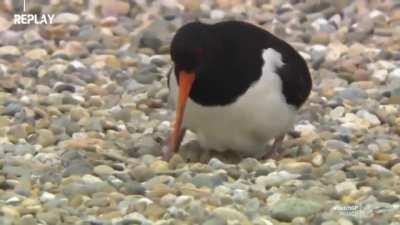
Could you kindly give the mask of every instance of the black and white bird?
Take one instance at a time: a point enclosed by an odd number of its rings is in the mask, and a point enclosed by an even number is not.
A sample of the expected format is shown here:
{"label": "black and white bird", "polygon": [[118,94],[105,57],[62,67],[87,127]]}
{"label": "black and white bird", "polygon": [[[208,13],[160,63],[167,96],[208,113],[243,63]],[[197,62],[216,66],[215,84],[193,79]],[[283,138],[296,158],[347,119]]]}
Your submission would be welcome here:
{"label": "black and white bird", "polygon": [[[270,156],[276,156],[286,132],[292,128],[297,110],[307,99],[311,91],[312,81],[306,62],[296,50],[286,42],[261,28],[246,22],[232,21],[227,21],[210,25],[195,21],[185,25],[178,30],[172,41],[170,51],[174,66],[173,72],[168,75],[168,82],[170,93],[170,99],[176,108],[176,119],[168,148],[163,157],[168,160],[179,148],[187,128],[195,133],[202,148],[209,150],[222,151],[230,150],[248,156],[264,154]],[[274,142],[272,147],[267,144],[273,138]]]}

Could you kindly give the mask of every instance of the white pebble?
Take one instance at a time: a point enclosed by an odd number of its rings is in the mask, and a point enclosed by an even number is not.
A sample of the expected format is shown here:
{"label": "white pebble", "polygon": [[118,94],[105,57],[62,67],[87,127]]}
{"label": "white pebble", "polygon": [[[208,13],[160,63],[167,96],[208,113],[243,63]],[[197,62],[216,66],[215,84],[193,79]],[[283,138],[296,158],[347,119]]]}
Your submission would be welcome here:
{"label": "white pebble", "polygon": [[191,196],[182,195],[182,196],[177,197],[175,200],[175,205],[180,206],[182,206],[188,204],[192,201],[193,201],[193,197]]}
{"label": "white pebble", "polygon": [[345,108],[342,106],[338,106],[329,113],[330,117],[335,120],[341,118],[345,112]]}
{"label": "white pebble", "polygon": [[212,19],[217,20],[220,20],[224,18],[225,16],[225,12],[222,10],[215,9],[216,10],[212,10],[210,13],[211,20]]}
{"label": "white pebble", "polygon": [[51,193],[47,192],[43,192],[41,196],[40,197],[40,201],[43,202],[47,202],[51,200],[55,199],[55,195]]}
{"label": "white pebble", "polygon": [[345,194],[349,194],[353,192],[357,191],[357,187],[356,187],[355,183],[354,183],[350,181],[345,181],[341,183],[340,183],[335,186],[335,190],[336,190],[338,194],[342,195]]}
{"label": "white pebble", "polygon": [[104,182],[101,179],[95,176],[88,174],[87,174],[83,176],[82,179],[85,183],[97,183]]}
{"label": "white pebble", "polygon": [[399,80],[400,82],[400,68],[398,68],[389,73],[388,78],[390,81]]}
{"label": "white pebble", "polygon": [[381,70],[376,70],[372,75],[372,77],[376,80],[380,82],[384,82],[387,78],[388,74],[387,70],[383,69],[379,69]]}
{"label": "white pebble", "polygon": [[381,123],[378,117],[375,115],[365,110],[361,110],[357,112],[357,116],[358,116],[369,122],[372,126],[376,126],[381,124]]}
{"label": "white pebble", "polygon": [[13,197],[12,197],[6,200],[6,203],[9,204],[17,203],[21,201],[21,199],[19,197],[15,196]]}

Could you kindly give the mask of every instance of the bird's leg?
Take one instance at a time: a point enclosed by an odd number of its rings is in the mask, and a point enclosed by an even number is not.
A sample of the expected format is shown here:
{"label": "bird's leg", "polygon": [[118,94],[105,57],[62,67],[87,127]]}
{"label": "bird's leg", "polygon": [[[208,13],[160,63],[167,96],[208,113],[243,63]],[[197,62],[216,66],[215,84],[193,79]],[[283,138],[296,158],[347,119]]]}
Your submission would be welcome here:
{"label": "bird's leg", "polygon": [[281,146],[285,136],[285,134],[283,134],[276,137],[275,136],[274,142],[271,149],[268,149],[268,151],[266,155],[262,158],[265,159],[272,158],[277,159],[281,156],[282,152],[281,151]]}
{"label": "bird's leg", "polygon": [[[171,159],[174,153],[175,153],[171,146],[170,142],[172,141],[172,134],[171,134],[168,139],[167,142],[167,147],[166,145],[163,151],[163,160],[168,161],[169,161],[170,157]],[[180,146],[184,136],[185,136],[186,130],[184,127],[183,129],[181,129],[177,142],[178,149],[177,150],[178,152],[179,146]]]}

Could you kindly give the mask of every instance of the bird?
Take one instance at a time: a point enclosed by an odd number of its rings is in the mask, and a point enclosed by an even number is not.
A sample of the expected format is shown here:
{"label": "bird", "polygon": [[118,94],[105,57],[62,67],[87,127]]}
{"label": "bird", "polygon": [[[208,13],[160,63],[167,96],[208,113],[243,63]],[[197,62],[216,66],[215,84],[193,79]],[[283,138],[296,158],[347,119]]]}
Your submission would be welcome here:
{"label": "bird", "polygon": [[[168,161],[179,149],[183,138],[187,130],[194,132],[202,149],[220,152],[232,151],[244,156],[255,157],[260,155],[264,158],[277,157],[282,153],[281,148],[285,135],[293,126],[299,109],[307,99],[312,89],[312,79],[306,61],[292,46],[263,28],[249,22],[232,20],[209,24],[198,21],[188,23],[179,28],[171,40],[170,53],[173,65],[168,75],[169,100],[176,109],[175,120],[163,158]],[[274,139],[272,146],[268,143]]]}

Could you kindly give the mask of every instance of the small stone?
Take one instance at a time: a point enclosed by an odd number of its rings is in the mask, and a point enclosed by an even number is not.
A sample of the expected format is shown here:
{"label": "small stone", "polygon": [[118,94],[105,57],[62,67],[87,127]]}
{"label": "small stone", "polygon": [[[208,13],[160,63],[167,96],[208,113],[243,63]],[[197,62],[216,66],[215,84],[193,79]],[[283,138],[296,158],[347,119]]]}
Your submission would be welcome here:
{"label": "small stone", "polygon": [[51,200],[54,200],[55,199],[55,195],[51,193],[47,192],[43,192],[41,196],[40,197],[40,201],[43,202],[47,202]]}
{"label": "small stone", "polygon": [[21,53],[19,49],[17,47],[9,45],[4,46],[0,47],[0,58],[4,58],[17,57],[21,55]]}
{"label": "small stone", "polygon": [[240,224],[244,224],[242,225],[249,224],[247,225],[251,224],[246,216],[240,212],[233,208],[224,206],[225,207],[219,207],[213,210],[214,214],[228,221],[236,220],[240,222]]}
{"label": "small stone", "polygon": [[20,125],[15,125],[11,127],[7,133],[7,135],[10,141],[14,143],[16,143],[20,140],[18,139],[25,139],[28,135],[28,133],[26,129],[26,126]]}
{"label": "small stone", "polygon": [[328,165],[334,165],[342,162],[343,160],[343,154],[340,152],[336,150],[331,150],[333,151],[330,151],[326,159],[327,166]]}
{"label": "small stone", "polygon": [[312,215],[318,212],[322,209],[322,205],[319,203],[309,200],[305,200],[297,198],[288,198],[279,201],[273,205],[270,207],[272,207],[271,211],[272,217],[281,221],[290,222],[295,218],[298,217],[307,217]]}
{"label": "small stone", "polygon": [[135,181],[131,181],[124,184],[124,190],[128,193],[126,194],[135,195],[144,195],[146,191],[145,187],[140,183]]}
{"label": "small stone", "polygon": [[306,162],[290,162],[282,165],[281,168],[283,170],[285,170],[291,173],[296,174],[302,174],[302,175],[311,173],[312,169],[313,168],[311,164]]}
{"label": "small stone", "polygon": [[372,75],[372,78],[380,82],[384,82],[387,78],[388,74],[387,70],[383,69],[375,71],[374,72]]}
{"label": "small stone", "polygon": [[0,33],[3,32],[7,31],[8,29],[12,24],[9,19],[3,18],[5,17],[0,17]]}
{"label": "small stone", "polygon": [[215,9],[211,11],[210,14],[210,18],[214,20],[222,20],[225,16],[225,12],[223,10]]}
{"label": "small stone", "polygon": [[18,223],[20,225],[34,225],[38,224],[36,223],[36,219],[31,215],[30,214],[22,216]]}
{"label": "small stone", "polygon": [[393,167],[392,165],[391,171],[396,174],[400,176],[400,163],[395,164]]}
{"label": "small stone", "polygon": [[318,68],[321,63],[325,60],[325,57],[327,52],[327,48],[323,45],[314,45],[311,49],[311,61],[312,65],[316,68]]}
{"label": "small stone", "polygon": [[48,54],[46,50],[37,48],[38,49],[33,49],[25,53],[25,57],[32,60],[43,60],[47,58]]}
{"label": "small stone", "polygon": [[307,224],[307,219],[303,217],[297,217],[293,219],[292,222],[293,225],[303,225]]}
{"label": "small stone", "polygon": [[64,12],[65,13],[60,13],[56,15],[53,22],[55,23],[59,23],[63,24],[68,23],[76,23],[80,20],[80,16],[76,14],[72,13],[68,13]]}
{"label": "small stone", "polygon": [[87,174],[82,177],[82,181],[88,184],[97,183],[102,183],[103,181],[99,178],[95,176],[88,174]]}
{"label": "small stone", "polygon": [[9,103],[4,109],[2,113],[3,115],[10,116],[16,116],[14,115],[22,111],[23,110],[23,106],[19,103]]}
{"label": "small stone", "polygon": [[152,177],[153,175],[153,173],[151,169],[144,165],[139,165],[135,167],[130,171],[130,175],[136,180],[142,182],[140,181],[144,181]]}
{"label": "small stone", "polygon": [[154,161],[154,162],[150,164],[150,169],[155,173],[161,173],[169,171],[169,168],[168,163],[162,160],[158,160]]}
{"label": "small stone", "polygon": [[286,171],[281,171],[277,172],[273,172],[269,174],[266,176],[260,176],[256,178],[255,183],[264,187],[268,187],[275,186],[279,185],[289,180],[295,179],[300,177],[300,175],[298,174],[293,174]]}
{"label": "small stone", "polygon": [[323,163],[323,158],[321,154],[318,153],[314,155],[311,162],[313,163],[313,165],[317,166],[321,166]]}
{"label": "small stone", "polygon": [[75,107],[71,109],[70,114],[72,120],[77,121],[78,121],[83,118],[88,118],[90,115],[88,111],[87,113],[87,110],[81,107]]}
{"label": "small stone", "polygon": [[226,166],[225,165],[223,162],[216,158],[211,158],[208,163],[208,165],[212,168],[216,170],[218,169],[222,169]]}
{"label": "small stone", "polygon": [[7,217],[15,218],[16,219],[20,217],[20,213],[19,212],[15,207],[7,206],[2,206],[1,209],[3,215]]}
{"label": "small stone", "polygon": [[347,99],[353,101],[362,100],[367,98],[368,97],[367,93],[363,90],[359,88],[353,87],[349,87],[351,88],[344,89],[340,94],[341,97],[345,99]]}
{"label": "small stone", "polygon": [[38,132],[37,130],[38,136],[37,143],[44,147],[46,147],[54,144],[57,140],[56,136],[55,136],[51,130],[41,129]]}
{"label": "small stone", "polygon": [[63,176],[66,177],[73,175],[81,175],[88,174],[93,172],[93,166],[84,160],[74,160],[70,162],[69,162],[67,166],[65,167],[63,172]]}
{"label": "small stone", "polygon": [[341,118],[344,114],[345,112],[345,108],[343,106],[339,106],[337,107],[330,112],[329,114],[332,119],[337,119]]}
{"label": "small stone", "polygon": [[400,69],[398,68],[396,69],[395,69],[391,72],[389,73],[388,78],[389,81],[400,81]]}
{"label": "small stone", "polygon": [[353,225],[353,222],[345,218],[339,218],[338,221],[339,225]]}
{"label": "small stone", "polygon": [[328,221],[326,221],[321,224],[322,225],[339,225],[336,221],[330,220]]}
{"label": "small stone", "polygon": [[162,153],[162,148],[160,144],[156,141],[155,141],[153,137],[149,135],[147,135],[138,139],[134,144],[134,148],[130,149],[128,149],[128,154],[131,156],[135,157],[145,155],[151,155],[160,156]]}
{"label": "small stone", "polygon": [[127,15],[130,9],[130,7],[129,3],[122,1],[116,0],[112,0],[110,1],[104,1],[102,7],[102,14],[107,17],[110,16],[122,16]]}
{"label": "small stone", "polygon": [[65,91],[71,92],[71,93],[75,92],[75,87],[73,85],[65,83],[56,83],[54,87],[54,90],[57,92],[61,93]]}
{"label": "small stone", "polygon": [[325,45],[329,44],[330,40],[330,37],[328,33],[326,32],[318,32],[318,33],[312,36],[311,37],[311,43],[314,44]]}
{"label": "small stone", "polygon": [[51,210],[47,212],[41,212],[37,214],[37,218],[42,221],[43,221],[47,224],[60,224],[61,222],[61,216],[59,212],[55,210]]}
{"label": "small stone", "polygon": [[209,219],[205,220],[204,224],[203,222],[202,225],[227,225],[227,223],[222,218],[218,217],[214,217],[212,218],[207,218]]}
{"label": "small stone", "polygon": [[112,115],[115,120],[118,121],[120,120],[125,122],[129,122],[131,118],[131,110],[127,108],[121,108],[123,109],[116,110],[112,112]]}
{"label": "small stone", "polygon": [[198,187],[203,187],[214,188],[220,185],[225,181],[223,177],[219,175],[200,174],[196,174],[192,179],[191,182]]}
{"label": "small stone", "polygon": [[182,157],[178,154],[174,154],[170,160],[169,161],[169,168],[173,169],[177,169],[182,167],[185,166],[185,162]]}
{"label": "small stone", "polygon": [[357,115],[369,122],[372,126],[377,126],[381,124],[381,122],[377,116],[365,110],[361,110],[359,111],[358,111],[356,115]]}
{"label": "small stone", "polygon": [[94,169],[93,170],[96,175],[103,176],[108,176],[113,174],[114,173],[114,169],[111,167],[107,165],[101,165],[94,167]]}
{"label": "small stone", "polygon": [[336,192],[340,195],[350,194],[356,191],[357,191],[357,189],[356,184],[350,181],[344,181],[344,182],[337,184],[335,187]]}

